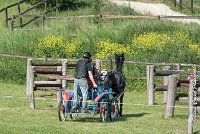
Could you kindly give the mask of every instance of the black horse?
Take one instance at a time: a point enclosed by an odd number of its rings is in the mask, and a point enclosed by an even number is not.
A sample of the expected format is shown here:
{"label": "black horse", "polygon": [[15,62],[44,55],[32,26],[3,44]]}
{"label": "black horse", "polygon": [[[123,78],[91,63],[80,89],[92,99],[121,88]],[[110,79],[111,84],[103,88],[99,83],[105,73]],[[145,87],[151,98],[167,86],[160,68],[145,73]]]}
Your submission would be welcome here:
{"label": "black horse", "polygon": [[108,73],[105,77],[104,83],[108,84],[112,89],[115,94],[114,95],[115,98],[117,98],[117,100],[120,100],[120,104],[119,115],[122,116],[122,112],[123,100],[124,94],[126,83],[125,76],[123,74],[122,70],[123,64],[125,60],[124,53],[120,54],[115,54],[115,59],[116,69],[113,71]]}

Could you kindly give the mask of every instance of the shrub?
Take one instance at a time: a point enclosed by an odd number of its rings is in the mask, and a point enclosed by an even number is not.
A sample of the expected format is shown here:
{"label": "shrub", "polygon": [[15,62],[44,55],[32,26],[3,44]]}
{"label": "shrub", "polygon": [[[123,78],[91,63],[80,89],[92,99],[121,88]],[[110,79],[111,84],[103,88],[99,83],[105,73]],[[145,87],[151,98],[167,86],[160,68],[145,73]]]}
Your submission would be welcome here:
{"label": "shrub", "polygon": [[35,56],[40,57],[45,57],[62,58],[78,58],[80,55],[80,53],[83,53],[83,47],[85,47],[81,45],[81,40],[83,40],[83,37],[79,36],[71,39],[66,42],[64,41],[63,37],[59,36],[48,36],[43,38],[42,38],[37,42],[35,50],[33,53]]}
{"label": "shrub", "polygon": [[82,54],[84,50],[84,46],[82,45],[81,44],[81,40],[83,40],[83,37],[79,36],[75,38],[73,38],[70,42],[69,40],[66,44],[65,42],[65,51],[66,57],[74,58],[78,58],[80,55],[81,54]]}
{"label": "shrub", "polygon": [[101,41],[97,41],[96,44],[98,47],[98,53],[96,53],[95,57],[101,59],[105,59],[110,57],[114,57],[112,56],[116,53],[125,53],[127,56],[132,54],[134,52],[130,50],[132,49],[131,48],[130,45],[125,45],[124,43],[124,45],[116,43],[111,42],[113,41],[107,40],[103,41],[99,40]]}
{"label": "shrub", "polygon": [[34,55],[41,57],[65,57],[65,48],[63,44],[63,40],[62,37],[50,36],[46,36],[48,37],[45,37],[41,39],[39,39],[38,43],[37,43],[35,51],[34,52],[33,51]]}
{"label": "shrub", "polygon": [[[134,58],[138,60],[142,60],[155,62],[190,62],[197,63],[200,58],[199,51],[199,45],[193,43],[188,34],[187,34],[183,32],[170,32],[164,33],[152,32],[149,32],[138,35],[134,35],[133,40],[133,45],[132,47],[136,53]],[[194,58],[194,55],[196,60],[194,60],[190,61],[193,56]]]}

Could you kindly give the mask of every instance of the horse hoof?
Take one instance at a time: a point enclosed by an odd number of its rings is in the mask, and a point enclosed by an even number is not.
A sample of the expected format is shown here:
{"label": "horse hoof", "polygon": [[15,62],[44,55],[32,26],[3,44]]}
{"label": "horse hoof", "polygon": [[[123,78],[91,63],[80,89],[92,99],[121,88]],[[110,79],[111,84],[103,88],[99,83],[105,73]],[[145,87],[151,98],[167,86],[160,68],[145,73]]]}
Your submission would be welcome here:
{"label": "horse hoof", "polygon": [[121,114],[119,114],[119,117],[123,117],[123,115]]}

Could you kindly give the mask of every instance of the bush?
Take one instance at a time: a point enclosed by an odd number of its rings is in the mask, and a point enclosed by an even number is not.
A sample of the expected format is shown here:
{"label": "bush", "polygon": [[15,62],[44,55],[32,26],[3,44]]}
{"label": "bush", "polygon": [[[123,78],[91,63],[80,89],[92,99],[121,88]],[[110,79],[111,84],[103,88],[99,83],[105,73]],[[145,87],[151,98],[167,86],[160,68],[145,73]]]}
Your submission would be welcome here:
{"label": "bush", "polygon": [[200,58],[199,52],[200,48],[196,43],[193,43],[188,34],[187,34],[183,32],[170,32],[164,33],[152,32],[148,32],[139,35],[135,35],[133,38],[133,48],[134,52],[136,52],[134,56],[132,56],[133,58],[137,60],[149,61],[156,62],[154,61],[161,62],[176,62],[181,63],[179,62],[188,63],[198,63],[198,62]]}
{"label": "bush", "polygon": [[40,39],[39,40],[36,45],[35,50],[33,53],[35,56],[40,57],[45,57],[62,58],[78,58],[80,55],[81,52],[82,54],[84,50],[83,45],[80,44],[82,43],[81,41],[84,37],[79,36],[75,38],[72,38],[72,39],[65,42],[63,38],[64,37],[58,36],[48,36]]}
{"label": "bush", "polygon": [[4,57],[0,58],[0,80],[2,81],[6,81],[6,82],[10,81],[20,84],[24,84],[26,81],[26,61],[24,60],[9,58],[2,58]]}

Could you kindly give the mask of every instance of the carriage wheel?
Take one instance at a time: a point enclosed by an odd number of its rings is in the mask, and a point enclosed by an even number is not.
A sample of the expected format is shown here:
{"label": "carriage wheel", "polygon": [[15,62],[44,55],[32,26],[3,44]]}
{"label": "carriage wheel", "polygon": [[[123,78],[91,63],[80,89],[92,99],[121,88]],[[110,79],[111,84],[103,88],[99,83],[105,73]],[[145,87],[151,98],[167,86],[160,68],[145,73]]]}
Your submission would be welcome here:
{"label": "carriage wheel", "polygon": [[107,123],[108,121],[109,111],[108,107],[108,103],[107,99],[103,99],[101,102],[100,107],[100,118],[102,122]]}
{"label": "carriage wheel", "polygon": [[67,116],[65,112],[65,108],[66,109],[63,103],[63,99],[61,99],[58,107],[58,116],[60,121],[65,121]]}
{"label": "carriage wheel", "polygon": [[110,120],[114,122],[115,121],[118,119],[119,115],[118,103],[117,99],[113,99],[110,106],[111,106],[110,109]]}

